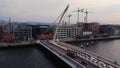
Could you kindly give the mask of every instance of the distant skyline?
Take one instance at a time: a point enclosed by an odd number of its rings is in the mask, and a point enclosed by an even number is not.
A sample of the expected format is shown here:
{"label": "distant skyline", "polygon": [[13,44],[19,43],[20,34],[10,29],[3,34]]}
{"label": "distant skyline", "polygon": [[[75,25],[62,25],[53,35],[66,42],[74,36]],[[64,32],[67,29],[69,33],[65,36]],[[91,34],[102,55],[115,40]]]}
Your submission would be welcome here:
{"label": "distant skyline", "polygon": [[[65,8],[67,4],[70,4],[70,7],[67,13],[68,14],[72,14],[71,21],[71,23],[76,23],[77,19],[76,20],[77,13],[71,11],[77,10],[78,8],[83,9],[83,8],[85,9],[89,9],[87,10],[91,13],[88,14],[88,22],[98,22],[102,24],[120,24],[120,0],[0,0],[0,20],[5,20],[9,19],[9,17],[13,20],[11,21],[26,22],[30,21],[37,22],[53,22],[57,17]],[[83,19],[85,15],[82,13],[80,13],[80,21],[83,21]],[[65,20],[68,21],[67,14]]]}

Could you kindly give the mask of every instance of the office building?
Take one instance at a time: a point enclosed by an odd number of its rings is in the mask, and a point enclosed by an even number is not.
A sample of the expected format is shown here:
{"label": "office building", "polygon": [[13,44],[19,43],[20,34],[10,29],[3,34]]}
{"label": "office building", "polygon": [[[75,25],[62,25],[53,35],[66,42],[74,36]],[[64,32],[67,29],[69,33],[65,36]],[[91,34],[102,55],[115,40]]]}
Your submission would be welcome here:
{"label": "office building", "polygon": [[62,40],[66,40],[75,39],[77,35],[78,36],[82,35],[82,27],[78,27],[77,25],[62,25],[58,27],[57,34],[56,38]]}
{"label": "office building", "polygon": [[31,26],[19,25],[18,28],[16,28],[14,32],[15,38],[16,43],[18,41],[28,41],[31,37],[32,39],[32,27]]}

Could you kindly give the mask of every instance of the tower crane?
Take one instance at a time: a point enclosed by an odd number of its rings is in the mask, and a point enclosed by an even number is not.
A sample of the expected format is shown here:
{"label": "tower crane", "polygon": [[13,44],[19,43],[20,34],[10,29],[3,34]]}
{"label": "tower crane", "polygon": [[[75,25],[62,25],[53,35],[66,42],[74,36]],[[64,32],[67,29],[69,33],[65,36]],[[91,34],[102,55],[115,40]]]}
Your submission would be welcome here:
{"label": "tower crane", "polygon": [[79,9],[79,8],[76,10],[72,12],[77,12],[78,13],[77,18],[77,23],[79,23],[79,12],[83,12],[84,9]]}

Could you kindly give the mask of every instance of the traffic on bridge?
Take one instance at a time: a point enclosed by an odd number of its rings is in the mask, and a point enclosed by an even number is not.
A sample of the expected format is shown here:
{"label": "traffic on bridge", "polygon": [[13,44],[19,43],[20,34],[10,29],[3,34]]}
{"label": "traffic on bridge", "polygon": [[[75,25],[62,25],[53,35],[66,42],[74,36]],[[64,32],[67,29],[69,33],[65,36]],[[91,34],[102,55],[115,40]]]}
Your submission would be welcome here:
{"label": "traffic on bridge", "polygon": [[43,41],[39,41],[40,44],[51,51],[51,52],[55,54],[69,65],[74,68],[119,68],[120,66],[117,64],[115,64],[111,61],[103,57],[101,57],[88,51],[86,53],[86,51],[74,46],[72,46],[68,44],[61,42],[56,42],[44,40],[45,41],[41,40]]}

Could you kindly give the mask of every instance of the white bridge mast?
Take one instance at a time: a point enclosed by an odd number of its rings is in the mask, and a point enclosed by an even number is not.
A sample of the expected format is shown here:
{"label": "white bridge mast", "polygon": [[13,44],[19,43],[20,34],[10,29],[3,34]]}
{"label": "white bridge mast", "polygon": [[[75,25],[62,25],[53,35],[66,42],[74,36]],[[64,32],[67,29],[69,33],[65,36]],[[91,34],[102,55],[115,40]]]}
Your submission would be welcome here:
{"label": "white bridge mast", "polygon": [[68,4],[62,14],[59,21],[54,33],[53,42],[57,41],[56,40],[58,29],[63,18],[69,7],[69,4]]}

